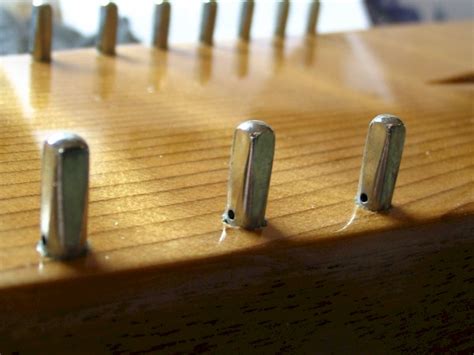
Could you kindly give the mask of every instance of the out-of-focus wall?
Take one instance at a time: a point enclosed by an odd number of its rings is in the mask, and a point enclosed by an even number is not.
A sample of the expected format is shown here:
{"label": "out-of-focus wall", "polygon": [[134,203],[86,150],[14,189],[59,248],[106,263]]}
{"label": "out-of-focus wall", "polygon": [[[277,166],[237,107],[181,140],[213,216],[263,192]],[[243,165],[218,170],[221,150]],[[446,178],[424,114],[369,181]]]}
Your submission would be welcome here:
{"label": "out-of-focus wall", "polygon": [[[318,29],[320,33],[368,29],[372,23],[381,24],[403,21],[429,21],[465,19],[474,17],[474,0],[321,0],[322,4]],[[53,44],[55,49],[93,45],[98,24],[99,6],[104,0],[0,0],[0,54],[21,53],[27,50],[29,18],[32,2],[46,1],[52,3],[54,8],[55,30]],[[119,7],[120,17],[128,19],[120,22],[119,39],[121,43],[139,40],[145,44],[150,43],[154,0],[115,0]],[[202,0],[170,0],[173,5],[170,36],[170,43],[192,43],[197,41],[201,16]],[[219,5],[215,36],[216,42],[236,39],[241,0],[219,0]],[[272,36],[276,18],[277,0],[256,0],[252,32],[253,38],[268,38]],[[308,12],[309,0],[291,0],[290,13],[287,29],[288,36],[299,36],[303,34]]]}

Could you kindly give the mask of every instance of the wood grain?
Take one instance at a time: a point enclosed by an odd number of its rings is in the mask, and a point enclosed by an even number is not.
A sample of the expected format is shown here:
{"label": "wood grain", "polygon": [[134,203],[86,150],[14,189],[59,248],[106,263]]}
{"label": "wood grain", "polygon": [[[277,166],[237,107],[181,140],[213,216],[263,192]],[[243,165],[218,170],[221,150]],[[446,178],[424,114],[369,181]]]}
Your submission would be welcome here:
{"label": "wood grain", "polygon": [[[315,40],[289,39],[283,47],[256,40],[249,45],[217,44],[213,49],[174,45],[167,53],[139,46],[119,46],[117,58],[101,57],[91,49],[55,53],[52,65],[32,63],[28,56],[0,57],[0,283],[0,336],[8,350],[34,351],[46,344],[52,352],[73,348],[80,353],[88,347],[96,352],[151,352],[251,350],[312,352],[314,345],[323,351],[371,350],[402,351],[468,350],[472,347],[474,274],[472,263],[474,226],[473,83],[455,84],[450,79],[473,74],[472,23],[394,27],[361,32],[320,36]],[[66,264],[40,258],[34,247],[39,237],[40,154],[42,142],[52,131],[71,130],[86,138],[91,148],[91,176],[89,238],[93,251],[86,257]],[[268,209],[269,227],[258,233],[223,228],[220,220],[225,204],[227,169],[233,128],[248,118],[262,119],[273,127],[278,138]],[[385,112],[399,115],[407,126],[407,141],[391,212],[378,214],[355,208],[354,199],[367,127],[373,116]]]}

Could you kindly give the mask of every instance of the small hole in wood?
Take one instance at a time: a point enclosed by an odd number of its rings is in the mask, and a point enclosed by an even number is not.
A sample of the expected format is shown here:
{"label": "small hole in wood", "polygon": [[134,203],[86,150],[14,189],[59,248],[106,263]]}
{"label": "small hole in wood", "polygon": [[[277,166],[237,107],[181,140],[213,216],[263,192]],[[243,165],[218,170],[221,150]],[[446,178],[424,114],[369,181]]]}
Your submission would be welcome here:
{"label": "small hole in wood", "polygon": [[233,210],[228,210],[227,215],[230,220],[233,220],[235,218],[235,214]]}
{"label": "small hole in wood", "polygon": [[363,193],[360,195],[360,199],[361,203],[365,203],[368,201],[368,197],[367,194]]}

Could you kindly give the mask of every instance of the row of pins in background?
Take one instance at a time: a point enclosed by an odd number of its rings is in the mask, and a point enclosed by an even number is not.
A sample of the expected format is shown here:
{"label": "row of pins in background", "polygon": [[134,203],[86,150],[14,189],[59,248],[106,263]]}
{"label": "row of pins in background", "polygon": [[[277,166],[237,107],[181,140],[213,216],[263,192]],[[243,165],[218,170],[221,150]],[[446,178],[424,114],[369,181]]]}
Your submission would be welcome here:
{"label": "row of pins in background", "polygon": [[[53,28],[52,24],[53,16],[52,8],[48,3],[42,4],[33,4],[31,45],[30,50],[35,60],[46,62],[51,61],[52,34]],[[97,45],[98,51],[106,55],[115,55],[118,20],[118,6],[112,2],[108,2],[100,7],[100,15]],[[167,0],[160,0],[155,3],[153,34],[153,46],[160,49],[167,49],[172,6],[171,2]],[[214,0],[205,0],[203,5],[199,39],[202,44],[212,46],[218,7],[218,2]],[[255,4],[255,0],[242,0],[238,34],[240,40],[249,42],[251,35],[251,28]],[[279,0],[277,4],[278,8],[276,24],[274,34],[276,40],[282,41],[285,36],[290,4],[290,0]],[[320,0],[310,0],[305,35],[315,36],[320,9]]]}
{"label": "row of pins in background", "polygon": [[[42,164],[41,213],[41,238],[37,249],[42,255],[59,259],[67,259],[79,256],[87,252],[87,221],[89,178],[89,149],[85,141],[77,135],[62,133],[49,138],[44,142]],[[242,123],[235,130],[229,168],[227,203],[223,216],[223,222],[229,226],[253,230],[266,227],[265,214],[270,185],[275,146],[275,134],[271,127],[262,121],[250,120]],[[395,116],[384,114],[376,117],[370,122],[363,158],[356,201],[358,205],[373,211],[382,211],[390,208],[402,155],[405,137],[405,128],[403,122]]]}

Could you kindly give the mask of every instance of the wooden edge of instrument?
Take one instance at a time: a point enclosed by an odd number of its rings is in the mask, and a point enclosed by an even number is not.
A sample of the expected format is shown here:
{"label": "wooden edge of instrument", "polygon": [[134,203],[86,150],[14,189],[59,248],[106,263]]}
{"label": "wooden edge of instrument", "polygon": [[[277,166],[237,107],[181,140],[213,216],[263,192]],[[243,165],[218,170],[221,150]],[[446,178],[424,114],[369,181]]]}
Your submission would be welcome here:
{"label": "wooden edge of instrument", "polygon": [[[401,348],[407,350],[432,348],[463,349],[469,344],[468,325],[474,306],[467,290],[474,288],[472,249],[473,217],[451,218],[421,226],[308,243],[269,243],[263,247],[222,256],[127,272],[11,288],[0,293],[0,310],[4,315],[0,328],[0,347],[6,351],[33,350],[43,347],[59,352],[69,349],[80,353],[87,343],[87,349],[103,352],[112,345],[124,351],[168,347],[191,351],[200,343],[219,348],[234,347],[231,340],[238,341],[238,347],[254,349],[254,341],[268,338],[267,349],[289,343],[297,349],[323,348],[329,339],[344,337],[346,342],[331,344],[330,348],[342,350],[351,347],[368,350]],[[283,322],[300,331],[281,334],[276,338],[274,332]],[[434,332],[415,334],[412,330],[420,331],[428,327]],[[450,340],[443,336],[448,331],[456,336]],[[402,339],[399,334],[405,328],[407,332]],[[374,333],[367,337],[367,329]],[[301,331],[302,322],[307,332]]]}
{"label": "wooden edge of instrument", "polygon": [[[438,219],[421,224],[369,232],[363,231],[333,238],[329,237],[309,240],[276,240],[261,245],[210,257],[156,263],[147,267],[110,272],[92,268],[89,261],[87,267],[82,259],[67,262],[67,266],[75,273],[69,278],[61,278],[5,288],[0,293],[0,304],[4,311],[15,309],[15,317],[18,313],[27,312],[54,311],[62,308],[71,309],[128,299],[139,299],[141,294],[154,292],[154,303],[159,304],[161,299],[166,300],[166,295],[180,288],[180,282],[189,283],[199,280],[193,287],[193,294],[208,293],[207,285],[230,282],[223,287],[233,287],[226,270],[232,269],[240,274],[242,279],[257,284],[265,282],[268,277],[275,278],[273,272],[268,274],[269,270],[284,267],[291,269],[289,274],[299,271],[297,267],[284,266],[286,255],[295,263],[318,268],[320,264],[334,265],[343,265],[349,259],[361,263],[373,264],[374,269],[378,263],[383,261],[380,255],[389,255],[403,258],[414,253],[413,248],[419,249],[415,252],[421,256],[434,250],[440,251],[468,243],[474,232],[474,215],[458,215]],[[253,276],[254,270],[269,269],[260,276]],[[391,266],[395,269],[407,267],[402,262],[399,266],[395,263]],[[332,254],[325,255],[326,250],[332,250]],[[350,278],[350,270],[345,277]],[[301,273],[306,269],[302,266]]]}

